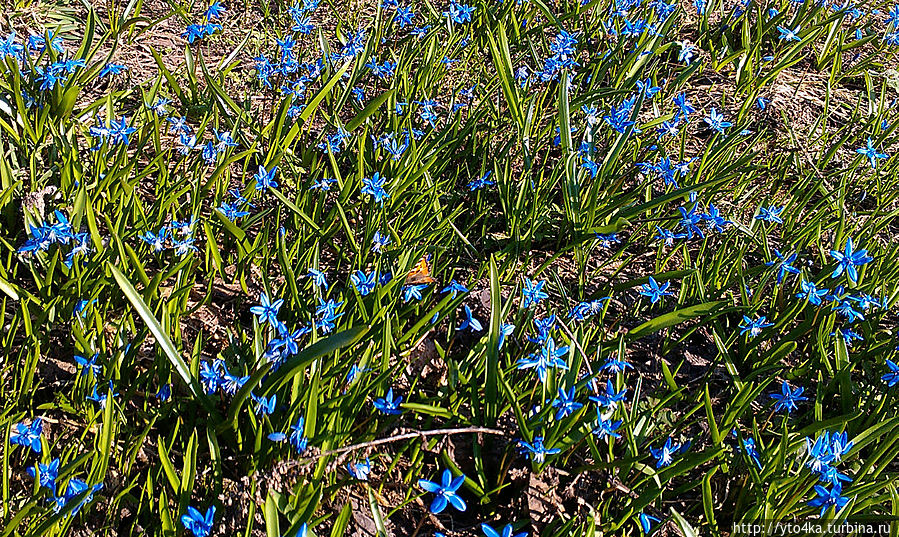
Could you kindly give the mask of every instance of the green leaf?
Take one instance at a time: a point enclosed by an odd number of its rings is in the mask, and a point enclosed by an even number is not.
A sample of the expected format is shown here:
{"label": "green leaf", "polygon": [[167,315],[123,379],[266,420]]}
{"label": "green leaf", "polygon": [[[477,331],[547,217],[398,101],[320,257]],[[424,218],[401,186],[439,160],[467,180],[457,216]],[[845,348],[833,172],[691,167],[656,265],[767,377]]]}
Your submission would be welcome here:
{"label": "green leaf", "polygon": [[198,382],[193,378],[187,365],[167,334],[141,296],[135,289],[125,275],[111,262],[107,262],[107,266],[128,300],[154,336],[157,344],[175,368],[179,375],[188,387],[196,400],[214,417],[218,417],[218,413],[206,396]]}
{"label": "green leaf", "polygon": [[708,315],[720,309],[727,301],[722,300],[704,303],[666,313],[642,324],[627,333],[627,340],[634,340],[649,334],[657,332],[665,328],[676,325],[693,318]]}

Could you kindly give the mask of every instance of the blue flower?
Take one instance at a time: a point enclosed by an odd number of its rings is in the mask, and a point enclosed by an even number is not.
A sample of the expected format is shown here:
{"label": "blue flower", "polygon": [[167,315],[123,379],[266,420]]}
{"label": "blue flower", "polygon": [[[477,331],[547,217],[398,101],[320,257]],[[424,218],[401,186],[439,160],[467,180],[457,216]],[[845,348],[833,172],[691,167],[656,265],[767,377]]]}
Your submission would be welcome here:
{"label": "blue flower", "polygon": [[546,455],[550,455],[560,453],[561,449],[557,448],[547,449],[544,444],[544,439],[541,435],[534,438],[532,443],[525,442],[524,440],[520,440],[519,443],[520,451],[528,457],[533,462],[537,464],[542,464],[546,460]]}
{"label": "blue flower", "polygon": [[856,152],[866,157],[869,161],[871,168],[876,168],[877,159],[883,159],[888,158],[888,155],[879,152],[874,148],[872,140],[869,136],[867,139],[867,146],[863,148],[856,149]]}
{"label": "blue flower", "polygon": [[849,498],[842,496],[842,489],[840,483],[835,483],[829,490],[820,485],[815,485],[814,490],[818,496],[807,503],[812,507],[820,507],[820,517],[823,517],[831,505],[838,511],[849,502]]}
{"label": "blue flower", "polygon": [[191,532],[196,537],[207,537],[210,533],[212,529],[213,520],[215,512],[215,506],[210,506],[204,515],[192,506],[188,506],[188,513],[181,516],[181,521],[185,528]]}
{"label": "blue flower", "polygon": [[74,359],[80,370],[79,376],[84,376],[90,373],[95,377],[99,376],[102,367],[96,363],[100,353],[95,353],[89,360],[75,354]]}
{"label": "blue flower", "polygon": [[761,316],[754,320],[743,314],[743,324],[739,325],[740,331],[740,335],[749,334],[749,337],[755,337],[759,335],[764,328],[774,326],[774,324],[766,322],[767,321],[766,316]]}
{"label": "blue flower", "polygon": [[12,431],[10,435],[10,443],[19,445],[29,447],[36,453],[42,453],[41,435],[43,426],[41,418],[35,418],[29,426],[22,423],[17,423]]}
{"label": "blue flower", "polygon": [[660,519],[658,518],[641,512],[638,517],[641,528],[644,535],[649,535],[653,533],[652,524],[660,522]]}
{"label": "blue flower", "polygon": [[575,401],[575,388],[573,385],[566,393],[565,389],[559,388],[558,395],[552,403],[553,408],[558,408],[555,419],[559,420],[578,411],[584,405]]}
{"label": "blue flower", "polygon": [[533,281],[528,278],[524,278],[524,286],[522,290],[522,308],[528,308],[537,304],[542,300],[548,297],[548,294],[542,291],[542,289],[546,282],[545,280],[537,282]]}
{"label": "blue flower", "polygon": [[38,479],[40,486],[55,491],[56,487],[56,480],[58,476],[60,462],[60,458],[54,458],[49,464],[39,463],[38,465],[27,468],[27,472],[30,477]]}
{"label": "blue flower", "polygon": [[798,35],[801,30],[801,26],[797,25],[793,30],[789,29],[783,26],[778,25],[777,29],[779,33],[779,40],[794,41],[800,42],[801,40],[800,36]]}
{"label": "blue flower", "polygon": [[650,448],[650,451],[653,457],[657,459],[656,469],[671,465],[674,457],[686,452],[689,447],[690,443],[682,444],[673,441],[672,437],[668,437],[662,448]]}
{"label": "blue flower", "polygon": [[447,286],[440,291],[442,293],[450,292],[451,299],[455,299],[458,293],[466,293],[470,291],[463,285],[459,283],[454,279]]}
{"label": "blue flower", "polygon": [[588,397],[590,400],[595,402],[604,407],[607,407],[612,410],[617,408],[618,403],[626,401],[626,393],[627,389],[625,386],[621,391],[616,391],[615,387],[611,379],[608,379],[604,393],[599,393],[595,396]]}
{"label": "blue flower", "polygon": [[604,371],[606,370],[613,374],[624,372],[627,368],[633,368],[633,366],[624,360],[615,358],[609,357],[605,363],[601,366],[600,371]]}
{"label": "blue flower", "polygon": [[437,494],[430,506],[431,513],[438,514],[442,512],[449,503],[456,509],[460,511],[465,511],[467,507],[465,501],[456,493],[466,479],[464,475],[453,478],[450,469],[445,469],[442,474],[441,482],[440,484],[427,480],[421,478],[418,482],[418,486],[428,492]]}
{"label": "blue flower", "polygon": [[251,393],[252,398],[256,404],[255,414],[260,415],[271,415],[274,411],[276,404],[276,398],[277,394],[272,394],[268,399],[263,396],[257,396]]}
{"label": "blue flower", "polygon": [[365,461],[353,462],[347,463],[347,468],[350,474],[356,479],[362,481],[367,481],[371,470],[371,465],[370,461],[367,457]]}
{"label": "blue flower", "polygon": [[619,438],[622,436],[615,432],[622,424],[624,420],[619,420],[614,422],[608,419],[603,418],[601,415],[597,414],[597,426],[592,429],[592,434],[596,435],[599,440],[611,438]]}
{"label": "blue flower", "polygon": [[251,307],[250,311],[257,316],[259,322],[262,324],[268,323],[273,327],[277,327],[281,324],[277,317],[279,310],[284,302],[282,298],[271,302],[266,293],[263,291],[260,295],[260,305]]}
{"label": "blue flower", "polygon": [[253,177],[256,181],[255,188],[257,191],[269,188],[276,189],[278,185],[274,178],[278,168],[276,165],[271,170],[267,170],[264,166],[260,165],[257,172]]}
{"label": "blue flower", "polygon": [[590,317],[602,311],[603,306],[603,302],[610,300],[611,297],[603,297],[598,299],[578,303],[569,313],[569,318],[572,318],[577,321],[583,321]]}
{"label": "blue flower", "polygon": [[373,235],[371,251],[375,253],[381,253],[382,248],[390,243],[391,239],[389,235],[380,233],[381,232],[377,231]]}
{"label": "blue flower", "polygon": [[473,316],[473,314],[469,306],[465,305],[464,304],[463,309],[465,317],[462,323],[458,328],[459,332],[468,329],[469,329],[473,332],[478,332],[483,329],[481,324],[479,320]]}
{"label": "blue flower", "polygon": [[760,455],[756,447],[754,439],[751,437],[742,439],[742,443],[743,449],[746,454],[758,468],[760,471],[762,467],[760,460]]}
{"label": "blue flower", "polygon": [[568,346],[557,348],[555,343],[552,337],[548,337],[538,352],[530,354],[527,358],[520,358],[517,362],[517,369],[526,369],[533,368],[537,371],[538,377],[541,382],[545,382],[548,368],[568,369],[568,365],[561,357],[565,355],[569,350]]}
{"label": "blue flower", "polygon": [[[291,426],[291,431],[288,437],[289,442],[294,448],[298,454],[302,454],[307,448],[308,444],[308,440],[305,436],[305,418],[301,416],[297,420],[296,424]],[[272,435],[269,435],[270,440]]]}
{"label": "blue flower", "polygon": [[838,265],[830,277],[837,278],[845,271],[849,280],[853,283],[857,283],[858,275],[855,267],[859,267],[872,261],[872,257],[867,256],[867,249],[862,249],[857,251],[853,251],[853,246],[852,239],[848,238],[843,251],[830,250],[830,256],[837,260]]}
{"label": "blue flower", "polygon": [[777,261],[772,260],[765,263],[766,266],[777,266],[777,276],[776,280],[778,284],[781,284],[784,278],[787,273],[794,274],[799,274],[800,270],[791,264],[797,260],[797,253],[791,253],[788,257],[784,257],[776,248],[774,252]]}
{"label": "blue flower", "polygon": [[373,406],[383,413],[389,415],[398,415],[402,413],[400,406],[403,400],[402,396],[394,398],[393,390],[389,387],[387,394],[382,398],[378,398],[373,401]]}
{"label": "blue flower", "polygon": [[[485,523],[482,523],[481,526],[482,531],[486,537],[512,537],[513,528],[512,524],[508,524],[503,528],[501,533],[492,528],[491,526]],[[513,536],[515,537],[527,537],[528,533],[526,532],[521,532]]]}
{"label": "blue flower", "polygon": [[462,24],[467,22],[471,22],[471,15],[476,9],[475,7],[464,4],[460,4],[455,0],[451,0],[448,11],[444,12],[444,16],[445,16],[455,23]]}
{"label": "blue flower", "polygon": [[318,287],[327,291],[328,285],[325,274],[321,271],[314,268],[309,268],[306,276],[313,280],[313,284]]}
{"label": "blue flower", "polygon": [[805,391],[803,387],[797,387],[795,391],[791,389],[788,383],[784,381],[781,386],[781,393],[774,393],[769,396],[776,401],[775,406],[775,411],[780,411],[784,410],[789,413],[798,408],[797,403],[808,399],[801,394]]}
{"label": "blue flower", "polygon": [[809,303],[818,306],[822,305],[822,298],[826,297],[830,291],[824,288],[820,289],[812,282],[803,280],[800,282],[801,292],[797,293],[795,297],[807,299]]}
{"label": "blue flower", "polygon": [[110,75],[117,75],[123,72],[128,69],[127,66],[113,63],[107,63],[103,68],[98,75],[98,78],[103,78]]}
{"label": "blue flower", "polygon": [[381,175],[377,172],[370,178],[362,178],[363,185],[361,189],[361,194],[370,194],[376,203],[383,203],[383,200],[389,197],[389,194],[385,191],[383,187],[386,182],[386,178],[379,176]]}
{"label": "blue flower", "polygon": [[495,181],[488,180],[492,173],[492,171],[487,171],[484,175],[478,178],[474,179],[468,183],[468,187],[470,191],[475,191],[488,186],[495,185]]}
{"label": "blue flower", "polygon": [[886,360],[886,364],[889,368],[889,372],[883,375],[881,379],[888,384],[888,387],[892,387],[899,383],[899,366],[894,362],[890,360]]}
{"label": "blue flower", "polygon": [[374,272],[367,274],[360,270],[358,270],[349,277],[351,281],[361,296],[366,296],[373,291],[376,285],[376,273]]}
{"label": "blue flower", "polygon": [[664,296],[670,296],[674,294],[672,291],[667,291],[670,286],[670,282],[665,282],[661,287],[651,275],[647,284],[643,284],[638,294],[649,297],[652,304],[654,304],[660,300]]}
{"label": "blue flower", "polygon": [[783,220],[779,217],[785,207],[769,206],[771,207],[759,207],[759,214],[755,216],[755,219],[769,222],[783,224]]}
{"label": "blue flower", "polygon": [[403,287],[403,302],[408,302],[411,300],[421,300],[422,298],[421,291],[428,287],[424,284],[420,284],[418,285],[407,285]]}
{"label": "blue flower", "polygon": [[516,327],[514,324],[501,324],[500,334],[498,340],[498,350],[501,350],[504,344],[505,339],[513,334]]}
{"label": "blue flower", "polygon": [[703,118],[703,120],[709,127],[711,129],[719,133],[724,133],[724,129],[731,127],[732,123],[724,120],[723,114],[718,113],[715,108],[711,108],[708,117]]}

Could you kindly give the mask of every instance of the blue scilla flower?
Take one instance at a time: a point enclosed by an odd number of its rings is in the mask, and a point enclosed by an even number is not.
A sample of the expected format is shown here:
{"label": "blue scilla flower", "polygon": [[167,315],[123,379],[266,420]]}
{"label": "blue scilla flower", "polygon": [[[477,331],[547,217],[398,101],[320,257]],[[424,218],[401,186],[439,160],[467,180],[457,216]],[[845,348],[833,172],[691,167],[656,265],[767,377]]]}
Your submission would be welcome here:
{"label": "blue scilla flower", "polygon": [[465,305],[464,304],[463,309],[465,316],[462,323],[458,328],[459,332],[467,329],[475,332],[479,332],[483,329],[481,324],[479,320],[473,316],[472,311],[469,306]]}
{"label": "blue scilla flower", "polygon": [[362,481],[368,481],[369,475],[371,471],[371,461],[367,458],[363,461],[351,462],[347,463],[347,468],[350,474],[356,479]]}
{"label": "blue scilla flower", "polygon": [[287,438],[292,447],[296,450],[297,454],[302,454],[308,448],[308,440],[305,435],[305,418],[300,416],[295,424],[291,426],[290,432]]}
{"label": "blue scilla flower", "polygon": [[676,442],[670,437],[668,437],[664,445],[660,448],[650,448],[650,452],[657,461],[656,465],[656,469],[671,465],[675,457],[686,452],[689,448],[690,442],[683,444]]}
{"label": "blue scilla flower", "polygon": [[743,450],[753,463],[761,470],[762,466],[760,460],[760,455],[756,447],[755,440],[751,437],[742,439],[742,444]]}
{"label": "blue scilla flower", "polygon": [[600,367],[600,371],[607,371],[612,374],[623,373],[626,369],[634,367],[623,359],[609,357],[604,364]]}
{"label": "blue scilla flower", "polygon": [[403,400],[402,396],[394,398],[393,390],[389,387],[387,394],[382,398],[378,398],[373,401],[374,407],[383,413],[389,415],[398,415],[402,413],[401,405]]}
{"label": "blue scilla flower", "polygon": [[325,290],[329,287],[326,279],[326,275],[321,271],[314,268],[309,268],[306,276],[312,280],[314,285]]}
{"label": "blue scilla flower", "polygon": [[766,316],[761,316],[755,319],[752,319],[744,314],[742,324],[739,325],[740,331],[740,335],[748,334],[749,337],[755,337],[759,335],[764,328],[774,326],[774,323],[767,322]]}
{"label": "blue scilla flower", "polygon": [[555,342],[550,335],[545,341],[539,351],[531,354],[527,357],[521,358],[517,361],[517,369],[528,369],[532,368],[536,370],[538,377],[541,382],[545,382],[548,368],[568,369],[568,365],[562,358],[569,350],[568,346],[557,348]]}
{"label": "blue scilla flower", "polygon": [[561,449],[557,448],[548,449],[544,444],[544,439],[542,436],[538,436],[530,443],[523,440],[519,440],[519,448],[521,453],[527,456],[530,460],[536,464],[541,464],[545,462],[546,456],[556,454],[561,452]]}
{"label": "blue scilla flower", "polygon": [[504,344],[505,339],[513,334],[516,327],[514,324],[505,324],[501,324],[498,340],[498,350],[501,350]]}
{"label": "blue scilla flower", "polygon": [[640,512],[639,517],[638,516],[641,529],[644,535],[651,535],[654,531],[653,525],[661,521],[659,518]]}
{"label": "blue scilla flower", "polygon": [[391,237],[387,234],[383,234],[379,231],[376,231],[373,236],[371,250],[375,253],[381,253],[384,246],[388,245],[391,241]]}
{"label": "blue scilla flower", "polygon": [[759,214],[755,216],[755,219],[765,221],[771,223],[777,223],[782,224],[784,223],[780,216],[785,208],[784,206],[772,206],[768,207],[759,207]]}
{"label": "blue scilla flower", "polygon": [[37,479],[40,486],[55,491],[56,489],[56,479],[58,478],[60,459],[55,457],[51,462],[46,464],[40,462],[38,465],[27,468],[27,472],[30,477]]}
{"label": "blue scilla flower", "polygon": [[354,286],[361,296],[366,296],[374,290],[377,283],[376,276],[377,276],[375,272],[368,274],[360,270],[358,270],[349,277]]}
{"label": "blue scilla flower", "polygon": [[372,196],[375,202],[379,203],[383,203],[383,200],[389,197],[389,195],[384,188],[387,179],[383,177],[377,172],[370,178],[363,178],[362,181],[363,185],[361,188],[361,194],[368,194]]}
{"label": "blue scilla flower", "polygon": [[395,14],[393,19],[392,19],[394,23],[398,24],[401,29],[408,25],[412,25],[415,14],[410,7],[401,6],[397,6]]}
{"label": "blue scilla flower", "polygon": [[185,528],[191,532],[194,537],[206,537],[211,533],[215,511],[215,506],[210,506],[204,515],[197,509],[188,505],[188,512],[181,517],[181,521]]}
{"label": "blue scilla flower", "polygon": [[698,203],[696,203],[689,211],[683,207],[678,207],[681,217],[678,221],[678,225],[683,228],[685,238],[692,239],[695,234],[700,238],[704,238],[704,232],[699,226],[703,219],[701,213],[697,213]]}
{"label": "blue scilla flower", "polygon": [[469,182],[468,185],[469,191],[475,191],[489,186],[496,185],[495,181],[489,180],[489,178],[492,174],[492,170],[488,170],[484,175],[474,179]]}
{"label": "blue scilla flower", "polygon": [[[508,524],[499,532],[489,525],[485,523],[481,523],[481,529],[486,537],[513,537],[513,526],[512,524]],[[527,537],[528,533],[526,532],[521,532],[514,535],[514,537]]]}
{"label": "blue scilla flower", "polygon": [[464,4],[459,4],[456,0],[452,0],[447,11],[443,14],[451,21],[458,24],[463,24],[472,21],[471,16],[477,8]]}
{"label": "blue scilla flower", "polygon": [[41,436],[43,425],[41,418],[35,418],[29,426],[23,423],[17,423],[11,432],[9,443],[31,448],[36,453],[41,453],[42,449]]}
{"label": "blue scilla flower", "polygon": [[545,280],[539,281],[534,281],[524,277],[524,285],[522,291],[522,308],[528,308],[537,304],[542,300],[548,297],[548,294],[543,291],[542,289],[546,282]]}
{"label": "blue scilla flower", "polygon": [[793,253],[788,256],[785,256],[775,249],[774,253],[777,260],[773,260],[765,262],[765,266],[772,266],[776,267],[777,273],[776,280],[778,284],[781,284],[787,274],[799,274],[800,270],[792,265],[797,259],[797,254]]}
{"label": "blue scilla flower", "polygon": [[583,321],[592,316],[602,311],[604,302],[608,301],[612,297],[603,297],[598,299],[581,302],[573,307],[568,316],[577,321]]}
{"label": "blue scilla flower", "polygon": [[75,506],[66,516],[73,516],[77,514],[83,506],[87,504],[93,500],[93,495],[103,488],[103,484],[99,483],[92,486],[80,479],[73,478],[67,483],[65,491],[62,497],[53,497],[54,512],[59,512],[72,500],[80,495],[85,494]]}
{"label": "blue scilla flower", "polygon": [[801,30],[801,26],[797,25],[794,29],[790,29],[786,27],[779,25],[776,27],[779,33],[778,40],[793,41],[797,42],[801,41],[799,34]]}
{"label": "blue scilla flower", "polygon": [[887,383],[888,387],[892,387],[899,383],[899,366],[894,362],[890,360],[886,360],[886,364],[889,370],[889,371],[880,378]]}
{"label": "blue scilla flower", "polygon": [[673,291],[667,291],[671,284],[669,281],[660,286],[656,280],[650,275],[648,283],[642,285],[639,294],[650,298],[650,302],[654,304],[660,300],[665,296],[670,296],[674,294]]}
{"label": "blue scilla flower", "polygon": [[464,286],[453,279],[447,286],[440,291],[441,293],[445,293],[449,292],[451,299],[455,299],[458,293],[466,293],[470,290]]}
{"label": "blue scilla flower", "polygon": [[817,495],[817,497],[809,501],[808,505],[812,507],[820,508],[819,516],[823,518],[828,509],[832,506],[838,511],[849,502],[849,498],[842,496],[842,489],[841,484],[837,483],[832,485],[830,489],[820,485],[815,485],[814,489]]}
{"label": "blue scilla flower", "polygon": [[877,159],[884,159],[888,158],[888,155],[878,152],[873,145],[872,139],[868,136],[867,141],[867,146],[862,148],[856,149],[856,153],[862,155],[868,159],[871,169],[876,168]]}
{"label": "blue scilla flower", "polygon": [[278,186],[277,182],[274,180],[278,167],[274,166],[271,170],[267,170],[264,166],[260,165],[257,172],[254,176],[256,182],[255,187],[256,191],[267,189],[267,188],[276,189]]}
{"label": "blue scilla flower", "polygon": [[260,293],[260,304],[250,308],[251,313],[255,314],[260,324],[268,324],[274,327],[280,326],[280,322],[277,317],[280,309],[284,302],[283,298],[271,301],[265,292]]}
{"label": "blue scilla flower", "polygon": [[710,129],[723,134],[725,129],[731,127],[732,123],[725,120],[723,114],[717,112],[716,108],[711,108],[708,116],[702,119]]}
{"label": "blue scilla flower", "polygon": [[848,238],[843,251],[831,250],[829,255],[838,261],[838,265],[830,277],[837,278],[845,271],[849,280],[853,283],[857,282],[858,276],[856,268],[873,261],[873,258],[868,256],[866,249],[861,249],[854,252],[852,239]]}
{"label": "blue scilla flower", "polygon": [[81,356],[77,355],[73,357],[80,371],[79,376],[85,376],[92,373],[94,377],[99,376],[102,367],[96,363],[99,357],[99,353],[94,353],[90,359],[87,359]]}
{"label": "blue scilla flower", "polygon": [[251,397],[256,404],[255,413],[260,416],[265,415],[271,415],[275,409],[277,398],[277,394],[273,394],[268,398],[261,396],[257,396],[251,393]]}
{"label": "blue scilla flower", "polygon": [[616,432],[622,424],[623,420],[614,421],[614,422],[607,418],[604,418],[601,414],[597,413],[597,425],[591,430],[592,434],[596,436],[599,441],[605,439],[611,442],[610,438],[613,439],[621,438],[621,434]]}
{"label": "blue scilla flower", "polygon": [[555,419],[559,420],[576,412],[584,405],[575,401],[576,387],[573,386],[567,391],[561,388],[559,388],[557,397],[553,400],[552,405],[553,407],[558,409],[555,415]]}
{"label": "blue scilla flower", "polygon": [[595,402],[601,406],[613,410],[617,408],[618,403],[626,401],[626,393],[627,389],[625,386],[621,391],[617,391],[611,379],[608,379],[605,388],[604,392],[597,393],[597,395],[589,397],[590,400]]}
{"label": "blue scilla flower", "polygon": [[430,506],[431,513],[438,514],[442,512],[448,504],[452,506],[459,511],[465,511],[467,507],[465,501],[456,493],[465,481],[465,476],[461,475],[453,478],[451,471],[449,469],[445,469],[442,474],[440,484],[424,479],[419,479],[418,486],[428,492],[436,494],[436,496]]}
{"label": "blue scilla flower", "polygon": [[817,288],[815,283],[803,280],[800,283],[801,291],[796,294],[796,298],[807,299],[810,304],[818,306],[822,305],[822,299],[828,295],[830,291],[825,288]]}
{"label": "blue scilla flower", "polygon": [[802,387],[798,387],[794,391],[785,380],[781,386],[781,392],[772,394],[769,396],[775,400],[775,411],[785,411],[789,413],[798,408],[797,403],[808,399],[802,395],[804,388]]}
{"label": "blue scilla flower", "polygon": [[412,300],[416,300],[417,301],[422,299],[421,291],[427,288],[427,284],[420,284],[416,285],[405,285],[403,288],[403,302],[408,302]]}
{"label": "blue scilla flower", "polygon": [[221,205],[215,209],[224,216],[228,220],[233,222],[238,219],[249,215],[249,212],[238,209],[236,205],[223,201],[222,201]]}
{"label": "blue scilla flower", "polygon": [[199,374],[201,383],[206,394],[213,394],[217,392],[225,380],[224,376],[223,363],[219,359],[212,362],[205,361],[200,363]]}

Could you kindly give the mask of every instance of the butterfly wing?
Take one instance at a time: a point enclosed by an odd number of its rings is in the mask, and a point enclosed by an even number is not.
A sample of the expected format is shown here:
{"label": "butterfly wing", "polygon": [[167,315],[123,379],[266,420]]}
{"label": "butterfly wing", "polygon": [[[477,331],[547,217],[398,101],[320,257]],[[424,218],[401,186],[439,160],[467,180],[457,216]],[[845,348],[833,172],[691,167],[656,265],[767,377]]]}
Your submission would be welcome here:
{"label": "butterfly wing", "polygon": [[415,285],[432,283],[436,281],[431,275],[431,270],[428,261],[428,256],[423,256],[413,269],[413,270],[408,273],[405,280],[405,285]]}

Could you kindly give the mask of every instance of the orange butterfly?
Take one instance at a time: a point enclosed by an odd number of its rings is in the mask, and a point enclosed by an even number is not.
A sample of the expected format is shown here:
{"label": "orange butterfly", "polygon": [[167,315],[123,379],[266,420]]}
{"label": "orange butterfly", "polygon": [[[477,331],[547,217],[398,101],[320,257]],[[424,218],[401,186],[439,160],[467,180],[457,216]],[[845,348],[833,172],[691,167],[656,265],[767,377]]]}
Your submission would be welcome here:
{"label": "orange butterfly", "polygon": [[413,270],[409,272],[405,279],[405,285],[409,285],[428,284],[437,281],[431,275],[431,268],[429,264],[430,259],[430,255],[425,255],[420,260],[413,269]]}

